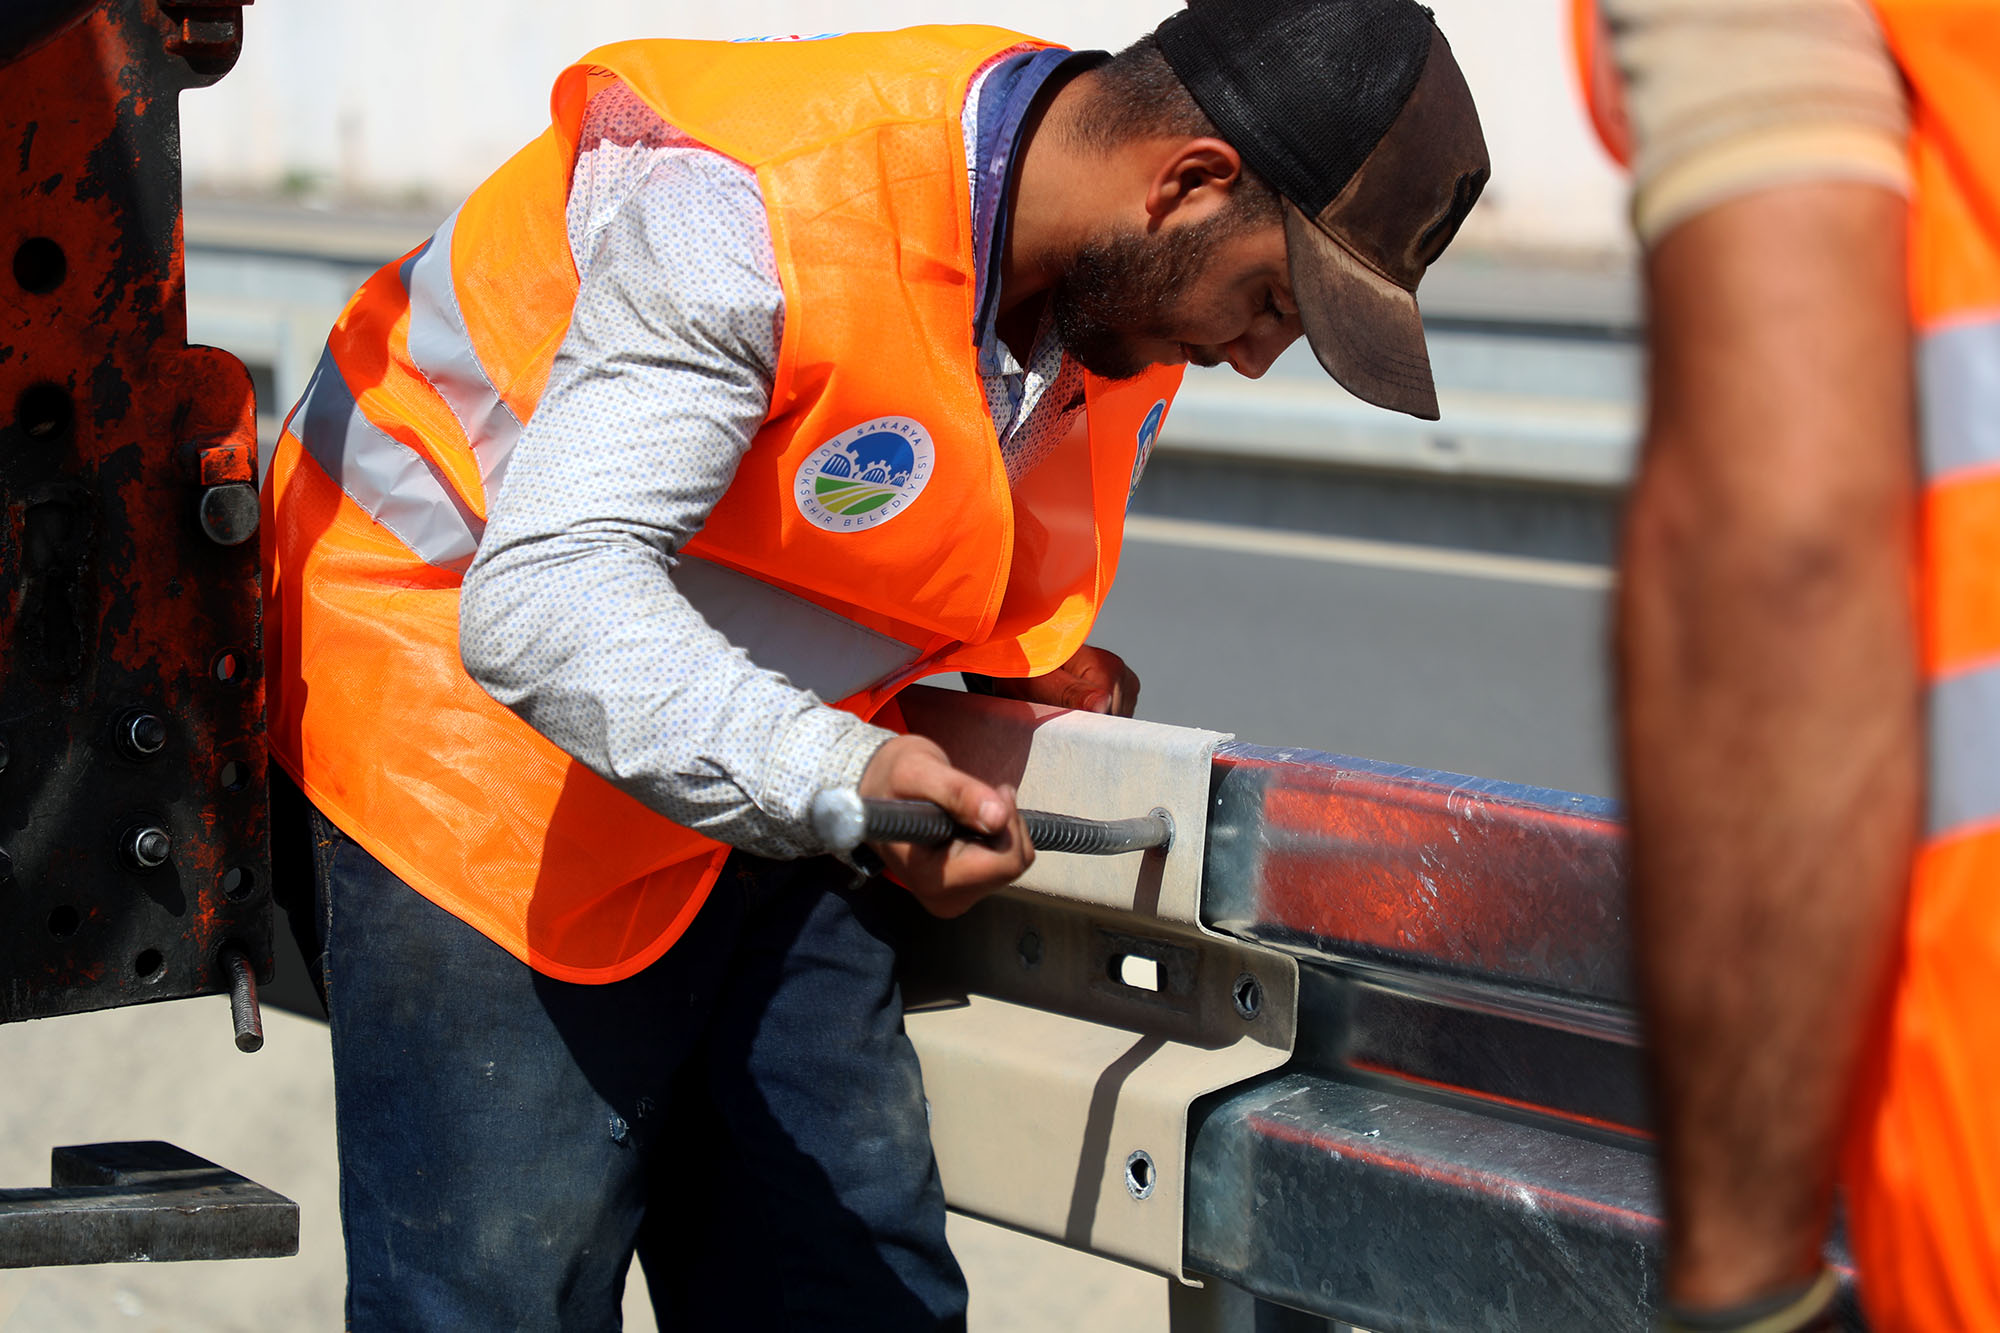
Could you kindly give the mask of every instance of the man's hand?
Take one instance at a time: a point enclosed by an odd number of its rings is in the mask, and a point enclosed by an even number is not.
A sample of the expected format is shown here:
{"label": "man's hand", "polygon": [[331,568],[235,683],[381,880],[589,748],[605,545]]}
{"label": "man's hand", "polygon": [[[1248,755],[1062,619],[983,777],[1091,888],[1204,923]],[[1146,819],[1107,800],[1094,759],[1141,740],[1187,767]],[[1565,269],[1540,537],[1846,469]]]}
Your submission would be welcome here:
{"label": "man's hand", "polygon": [[1093,646],[1084,646],[1060,668],[1044,676],[1022,679],[988,678],[993,695],[1041,704],[1126,717],[1133,715],[1141,685],[1137,676],[1116,653]]}
{"label": "man's hand", "polygon": [[1034,852],[1010,786],[992,787],[951,766],[940,746],[926,737],[907,735],[888,740],[876,753],[863,774],[858,790],[864,798],[926,800],[943,807],[958,823],[988,835],[986,842],[954,841],[942,847],[884,843],[871,844],[894,879],[915,896],[930,913],[945,918],[962,915],[986,895],[1015,881],[1034,861]]}

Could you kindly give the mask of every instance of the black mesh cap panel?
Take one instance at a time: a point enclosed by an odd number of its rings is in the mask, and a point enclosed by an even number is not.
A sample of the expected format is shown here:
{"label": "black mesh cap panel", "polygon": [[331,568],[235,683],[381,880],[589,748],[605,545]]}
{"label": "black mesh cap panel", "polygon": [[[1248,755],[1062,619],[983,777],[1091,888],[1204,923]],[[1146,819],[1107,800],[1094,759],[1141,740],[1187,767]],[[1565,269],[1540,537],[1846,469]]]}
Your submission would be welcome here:
{"label": "black mesh cap panel", "polygon": [[1256,172],[1309,217],[1317,216],[1346,184],[1388,130],[1424,70],[1434,28],[1429,12],[1411,0],[1190,0],[1187,9],[1164,20],[1156,32],[1161,52],[1203,111]]}

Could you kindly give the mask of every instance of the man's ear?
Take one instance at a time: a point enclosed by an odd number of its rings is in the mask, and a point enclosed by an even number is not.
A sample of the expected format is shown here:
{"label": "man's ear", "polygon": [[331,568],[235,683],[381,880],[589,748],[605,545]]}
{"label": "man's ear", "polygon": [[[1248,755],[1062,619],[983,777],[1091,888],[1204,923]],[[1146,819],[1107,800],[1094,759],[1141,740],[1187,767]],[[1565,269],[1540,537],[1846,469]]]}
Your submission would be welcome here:
{"label": "man's ear", "polygon": [[1226,208],[1233,190],[1243,177],[1243,165],[1240,153],[1229,143],[1215,136],[1174,141],[1157,160],[1157,168],[1150,182],[1145,204],[1150,231],[1175,219],[1182,225],[1202,221]]}

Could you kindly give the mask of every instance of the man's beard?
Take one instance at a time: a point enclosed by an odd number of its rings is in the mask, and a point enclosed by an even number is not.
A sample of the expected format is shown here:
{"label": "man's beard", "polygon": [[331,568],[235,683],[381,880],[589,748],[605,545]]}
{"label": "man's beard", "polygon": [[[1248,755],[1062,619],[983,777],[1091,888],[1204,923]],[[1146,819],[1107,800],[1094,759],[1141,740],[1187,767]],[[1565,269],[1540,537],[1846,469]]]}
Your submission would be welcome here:
{"label": "man's beard", "polygon": [[1050,293],[1054,327],[1066,352],[1091,373],[1113,381],[1134,378],[1154,363],[1133,344],[1136,337],[1172,342],[1173,314],[1206,268],[1215,243],[1240,229],[1240,221],[1233,209],[1191,225],[1149,235],[1133,232],[1116,232],[1087,241],[1063,267]]}

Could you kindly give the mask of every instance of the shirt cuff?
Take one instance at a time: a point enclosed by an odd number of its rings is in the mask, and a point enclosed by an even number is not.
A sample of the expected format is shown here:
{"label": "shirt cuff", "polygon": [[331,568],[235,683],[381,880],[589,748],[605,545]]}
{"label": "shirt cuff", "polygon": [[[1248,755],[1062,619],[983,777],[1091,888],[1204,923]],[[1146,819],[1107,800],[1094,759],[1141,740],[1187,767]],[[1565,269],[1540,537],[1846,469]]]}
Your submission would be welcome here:
{"label": "shirt cuff", "polygon": [[855,788],[878,749],[897,734],[863,721],[846,712],[822,705],[802,711],[771,739],[771,766],[765,777],[765,790],[771,801],[758,803],[789,826],[800,855],[822,855],[829,851],[812,828],[810,814],[813,798],[828,788]]}

